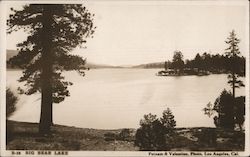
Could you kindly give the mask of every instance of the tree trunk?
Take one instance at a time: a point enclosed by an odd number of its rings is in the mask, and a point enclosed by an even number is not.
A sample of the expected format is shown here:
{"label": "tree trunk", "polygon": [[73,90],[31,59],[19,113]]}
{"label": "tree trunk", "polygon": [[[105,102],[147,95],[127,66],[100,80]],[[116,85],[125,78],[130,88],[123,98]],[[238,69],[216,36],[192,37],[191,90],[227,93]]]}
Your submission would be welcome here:
{"label": "tree trunk", "polygon": [[51,48],[52,41],[51,28],[52,20],[51,8],[50,10],[51,5],[43,5],[44,10],[43,11],[43,29],[41,41],[43,49],[42,50],[42,56],[41,61],[42,59],[41,79],[41,111],[39,128],[39,132],[42,134],[49,134],[52,123],[52,102],[53,104],[52,97],[52,67],[53,57]]}
{"label": "tree trunk", "polygon": [[235,81],[236,83],[235,73],[234,72],[232,73],[233,77],[232,87],[233,93],[233,97],[235,100]]}
{"label": "tree trunk", "polygon": [[236,82],[235,74],[236,73],[232,72],[232,79],[233,79],[232,83],[232,87],[233,93],[232,92],[233,96],[233,111],[234,125],[235,127],[236,122],[235,124],[236,117],[235,116],[236,106],[235,93],[235,80]]}

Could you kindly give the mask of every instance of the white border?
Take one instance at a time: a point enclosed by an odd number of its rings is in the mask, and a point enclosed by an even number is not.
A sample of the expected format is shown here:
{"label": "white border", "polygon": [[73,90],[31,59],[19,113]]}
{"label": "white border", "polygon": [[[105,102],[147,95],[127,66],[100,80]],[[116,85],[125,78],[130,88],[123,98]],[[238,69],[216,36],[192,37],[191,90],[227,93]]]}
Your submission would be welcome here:
{"label": "white border", "polygon": [[250,126],[250,101],[249,96],[250,92],[249,83],[250,80],[249,79],[250,74],[249,71],[249,59],[250,55],[249,38],[249,24],[250,26],[249,20],[249,16],[250,12],[249,8],[250,2],[249,4],[250,0],[246,5],[248,12],[246,13],[247,15],[245,20],[248,25],[246,28],[246,35],[247,33],[246,41],[247,39],[246,43],[248,44],[247,47],[248,52],[246,52],[246,84],[245,88],[246,98],[246,106],[245,125],[245,151],[248,151],[248,154],[246,155],[250,156],[250,130],[249,132]]}
{"label": "white border", "polygon": [[1,144],[0,146],[1,150],[0,155],[1,157],[3,153],[6,148],[6,142],[5,144],[6,138],[5,140],[6,130],[6,126],[5,128],[6,122],[6,106],[5,108],[6,97],[5,93],[6,89],[6,31],[4,26],[6,26],[6,10],[5,3],[1,1],[0,2],[0,35],[1,33],[0,40],[0,81],[0,103],[0,115],[1,120],[0,125],[1,125],[0,132],[1,133],[0,136]]}

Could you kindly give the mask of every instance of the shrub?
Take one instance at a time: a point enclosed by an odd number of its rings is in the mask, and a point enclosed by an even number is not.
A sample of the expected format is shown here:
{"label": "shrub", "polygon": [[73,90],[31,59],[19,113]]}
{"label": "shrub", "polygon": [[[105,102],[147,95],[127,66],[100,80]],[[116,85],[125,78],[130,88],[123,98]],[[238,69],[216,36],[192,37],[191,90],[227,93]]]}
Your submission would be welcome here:
{"label": "shrub", "polygon": [[135,136],[136,140],[135,141],[135,145],[139,147],[142,150],[164,150],[165,146],[166,146],[165,133],[164,127],[158,119],[157,119],[150,124],[142,125],[137,131]]}
{"label": "shrub", "polygon": [[174,133],[173,129],[176,125],[176,123],[172,114],[172,113],[169,108],[167,110],[163,112],[163,114],[162,118],[158,119],[156,115],[152,115],[151,113],[147,115],[144,115],[144,120],[143,118],[140,122],[140,126],[142,126],[136,131],[135,140],[135,145],[139,147],[141,151],[142,150],[169,150],[171,147],[168,142],[169,141],[171,137],[170,135]]}
{"label": "shrub", "polygon": [[203,128],[199,133],[197,136],[200,144],[204,144],[208,146],[215,146],[217,144],[216,141],[217,137],[216,130],[212,128]]}
{"label": "shrub", "polygon": [[234,129],[234,100],[233,95],[229,92],[225,90],[223,90],[221,94],[216,100],[214,104],[214,110],[218,113],[218,117],[216,118],[215,125],[218,127],[220,127],[228,129]]}
{"label": "shrub", "polygon": [[131,133],[132,133],[130,129],[122,129],[118,136],[119,136],[119,140],[128,141],[132,141],[133,139],[131,135]]}
{"label": "shrub", "polygon": [[117,139],[117,134],[109,132],[104,134],[104,139],[107,141],[113,141]]}
{"label": "shrub", "polygon": [[210,104],[212,103],[207,104],[207,107],[203,109],[205,112],[205,114],[209,116],[209,117],[215,113],[213,112],[217,112],[218,115],[213,117],[215,126],[218,127],[225,129],[235,129],[235,128],[237,125],[240,129],[241,131],[245,120],[245,97],[243,96],[238,97],[234,98],[232,94],[224,89],[219,97],[215,100],[214,105]]}

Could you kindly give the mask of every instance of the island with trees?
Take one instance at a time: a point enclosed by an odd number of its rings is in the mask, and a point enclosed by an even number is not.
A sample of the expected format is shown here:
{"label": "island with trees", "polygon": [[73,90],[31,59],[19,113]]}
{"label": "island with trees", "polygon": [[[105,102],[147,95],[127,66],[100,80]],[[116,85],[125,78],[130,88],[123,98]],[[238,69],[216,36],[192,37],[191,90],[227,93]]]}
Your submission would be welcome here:
{"label": "island with trees", "polygon": [[[165,61],[164,66],[165,70],[160,71],[156,74],[159,76],[176,76],[195,75],[202,76],[212,74],[226,74],[230,72],[230,67],[232,66],[232,62],[230,58],[229,54],[225,54],[221,55],[220,54],[212,55],[206,52],[201,55],[197,53],[194,59],[188,60],[188,59],[184,61],[184,57],[181,51],[175,51],[174,54],[172,61]],[[237,73],[241,76],[245,76],[245,64],[246,60],[244,56],[237,55],[234,59],[234,66],[237,67]]]}

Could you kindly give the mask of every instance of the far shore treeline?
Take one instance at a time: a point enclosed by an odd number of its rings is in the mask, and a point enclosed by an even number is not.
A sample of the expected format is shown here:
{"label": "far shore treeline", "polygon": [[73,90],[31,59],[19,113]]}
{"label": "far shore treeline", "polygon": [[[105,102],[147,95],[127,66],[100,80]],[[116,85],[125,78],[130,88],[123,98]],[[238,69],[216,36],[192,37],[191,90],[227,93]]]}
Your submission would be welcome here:
{"label": "far shore treeline", "polygon": [[[184,63],[184,68],[189,68],[191,69],[196,68],[200,70],[203,70],[208,71],[215,74],[224,73],[228,73],[231,62],[230,64],[230,60],[225,54],[219,55],[221,54],[212,54],[204,52],[203,54],[197,53],[196,56],[192,59],[186,59]],[[164,68],[166,69],[171,68],[169,69],[173,68],[173,62],[168,60],[169,61],[162,62],[158,62],[146,64],[142,64],[137,66],[134,66],[134,68],[144,68],[148,69],[155,68]],[[238,57],[237,55],[236,60],[237,64],[239,68],[239,70],[242,76],[245,76],[245,64],[246,60],[244,56]]]}
{"label": "far shore treeline", "polygon": [[[219,55],[221,54],[212,54],[204,52],[203,54],[197,53],[195,57],[192,59],[186,59],[184,62],[184,68],[188,68],[192,69],[196,68],[200,70],[208,71],[215,74],[226,73],[230,72],[229,71],[230,64],[231,64],[229,59],[225,54]],[[169,61],[166,61],[143,64],[132,66],[130,67],[133,68],[152,69],[157,68],[161,68],[165,69],[169,68],[173,68],[173,62],[168,60]],[[238,57],[237,55],[236,60],[238,62],[239,70],[241,76],[245,76],[245,65],[246,59],[244,56]],[[91,69],[102,68],[124,68],[121,66],[101,65],[86,62],[85,67],[87,67]],[[7,67],[9,69],[14,69],[18,68],[14,65],[11,65],[11,64],[8,60],[18,53],[18,51],[12,50],[7,50]]]}

